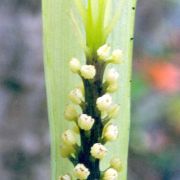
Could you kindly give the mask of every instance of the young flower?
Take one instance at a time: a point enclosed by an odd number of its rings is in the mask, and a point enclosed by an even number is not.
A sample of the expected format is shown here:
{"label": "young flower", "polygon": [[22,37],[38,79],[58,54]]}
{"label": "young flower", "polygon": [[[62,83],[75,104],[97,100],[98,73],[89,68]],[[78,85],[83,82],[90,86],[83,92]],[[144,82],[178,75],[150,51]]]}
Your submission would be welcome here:
{"label": "young flower", "polygon": [[78,73],[80,70],[81,65],[78,59],[74,58],[73,57],[69,63],[69,66],[72,72],[74,73]]}
{"label": "young flower", "polygon": [[63,144],[60,148],[60,152],[62,157],[65,158],[69,157],[71,154],[75,153],[75,148],[73,146],[64,144],[64,146]]}
{"label": "young flower", "polygon": [[118,115],[120,107],[118,106],[120,105],[115,104],[111,106],[108,111],[108,115],[110,118],[114,118]]}
{"label": "young flower", "polygon": [[71,91],[69,95],[69,99],[75,104],[79,104],[77,105],[81,104],[82,100],[83,102],[83,95],[80,89],[79,88],[75,88],[75,89]]}
{"label": "young flower", "polygon": [[74,169],[74,174],[76,178],[80,180],[84,180],[87,179],[90,174],[89,169],[84,166],[84,164],[77,164]]}
{"label": "young flower", "polygon": [[119,74],[114,68],[110,68],[112,69],[109,69],[106,76],[106,81],[109,83],[107,84],[111,84],[117,82],[119,75]]}
{"label": "young flower", "polygon": [[68,145],[75,145],[77,141],[75,135],[75,133],[71,130],[69,129],[65,131],[62,135],[62,139],[63,143],[67,144]]}
{"label": "young flower", "polygon": [[116,90],[117,92],[118,87],[118,83],[116,82],[112,82],[114,83],[108,84],[108,87],[106,88],[106,92],[111,93],[115,92]]}
{"label": "young flower", "polygon": [[109,57],[109,53],[111,48],[109,45],[105,44],[104,45],[100,47],[97,51],[97,54],[100,60],[105,60]]}
{"label": "young flower", "polygon": [[118,158],[112,158],[110,162],[110,166],[119,172],[122,170],[122,163],[120,159]]}
{"label": "young flower", "polygon": [[110,124],[106,126],[103,133],[103,138],[107,141],[113,141],[117,139],[118,135],[118,127],[116,125]]}
{"label": "young flower", "polygon": [[95,120],[90,116],[89,116],[86,114],[81,114],[78,120],[78,124],[80,128],[86,131],[90,130],[91,129],[93,125]]}
{"label": "young flower", "polygon": [[123,50],[117,49],[113,51],[111,56],[109,62],[116,64],[120,64],[122,60],[122,55],[123,55],[122,51]]}
{"label": "young flower", "polygon": [[64,115],[67,120],[71,121],[75,121],[77,119],[78,115],[77,111],[76,110],[73,105],[68,105],[65,110]]}
{"label": "young flower", "polygon": [[97,159],[101,159],[104,158],[105,154],[106,156],[107,151],[106,147],[99,143],[95,143],[91,148],[91,152],[90,152],[92,156],[93,157]]}
{"label": "young flower", "polygon": [[97,98],[96,102],[97,108],[101,111],[107,111],[109,109],[112,104],[112,97],[108,94],[106,94],[102,96],[98,98]]}
{"label": "young flower", "polygon": [[118,176],[118,173],[114,168],[110,168],[108,169],[104,172],[103,179],[104,180],[117,180]]}
{"label": "young flower", "polygon": [[71,180],[71,176],[70,176],[67,174],[63,176],[60,176],[58,180]]}
{"label": "young flower", "polygon": [[83,65],[80,70],[81,74],[84,79],[93,79],[94,78],[96,74],[96,70],[94,66],[92,65]]}

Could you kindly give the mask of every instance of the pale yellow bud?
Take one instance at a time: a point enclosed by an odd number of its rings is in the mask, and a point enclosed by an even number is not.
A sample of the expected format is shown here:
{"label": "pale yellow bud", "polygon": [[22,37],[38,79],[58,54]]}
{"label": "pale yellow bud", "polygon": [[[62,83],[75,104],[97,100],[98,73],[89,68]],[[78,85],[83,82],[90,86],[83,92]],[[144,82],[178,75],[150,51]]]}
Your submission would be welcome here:
{"label": "pale yellow bud", "polygon": [[84,79],[93,79],[94,78],[96,74],[96,70],[94,66],[92,65],[83,65],[80,70],[81,74]]}
{"label": "pale yellow bud", "polygon": [[70,121],[74,121],[78,118],[78,114],[76,110],[73,105],[68,105],[65,109],[64,115],[66,119]]}
{"label": "pale yellow bud", "polygon": [[80,69],[81,65],[78,59],[74,58],[73,57],[69,63],[69,66],[72,72],[74,73],[78,73]]}
{"label": "pale yellow bud", "polygon": [[72,180],[71,175],[70,177],[67,173],[66,175],[62,176],[59,177],[59,180]]}
{"label": "pale yellow bud", "polygon": [[60,152],[62,157],[65,158],[69,157],[71,154],[75,153],[75,148],[73,146],[64,144],[60,147]]}
{"label": "pale yellow bud", "polygon": [[97,54],[100,60],[106,60],[109,56],[110,51],[111,47],[109,45],[105,44],[104,45],[100,47],[97,51]]}
{"label": "pale yellow bud", "polygon": [[78,120],[78,124],[80,128],[86,131],[90,130],[91,129],[93,125],[95,120],[90,116],[89,116],[86,114],[81,114]]}
{"label": "pale yellow bud", "polygon": [[114,168],[111,168],[107,169],[104,173],[103,180],[117,180],[118,178],[118,173]]}
{"label": "pale yellow bud", "polygon": [[117,82],[113,82],[113,83],[108,84],[108,86],[106,90],[106,92],[111,93],[112,93],[118,90],[118,83]]}
{"label": "pale yellow bud", "polygon": [[119,75],[119,74],[114,68],[110,68],[112,69],[109,69],[106,76],[106,80],[109,84],[117,82]]}
{"label": "pale yellow bud", "polygon": [[97,158],[95,159],[100,159],[104,158],[107,152],[107,150],[105,146],[100,143],[95,143],[91,148],[91,152],[90,152],[92,157]]}
{"label": "pale yellow bud", "polygon": [[79,134],[80,133],[79,128],[76,124],[72,129],[74,132],[74,133]]}
{"label": "pale yellow bud", "polygon": [[74,169],[74,175],[77,179],[82,180],[86,180],[90,174],[89,169],[84,166],[86,165],[82,164],[77,164]]}
{"label": "pale yellow bud", "polygon": [[117,139],[118,135],[118,127],[116,125],[110,124],[108,125],[104,128],[103,135],[103,139],[104,137],[106,141],[113,141]]}
{"label": "pale yellow bud", "polygon": [[75,145],[77,141],[75,135],[75,133],[71,130],[69,129],[65,131],[62,135],[62,139],[63,143],[67,144],[68,145]]}
{"label": "pale yellow bud", "polygon": [[107,111],[109,109],[112,104],[112,97],[108,94],[106,94],[102,96],[98,98],[97,98],[96,102],[97,108],[101,111]]}
{"label": "pale yellow bud", "polygon": [[118,49],[117,49],[113,51],[112,54],[110,58],[110,62],[116,64],[120,64],[122,60],[122,56],[123,56],[122,50]]}
{"label": "pale yellow bud", "polygon": [[118,158],[112,158],[110,162],[110,166],[119,172],[122,171],[122,170],[123,166],[122,168],[122,163],[120,159]]}
{"label": "pale yellow bud", "polygon": [[80,90],[84,96],[84,86],[82,81],[77,87],[79,90],[80,88]]}
{"label": "pale yellow bud", "polygon": [[119,112],[119,108],[120,109],[119,105],[115,104],[111,106],[108,111],[108,116],[112,118],[118,117],[117,116]]}
{"label": "pale yellow bud", "polygon": [[69,99],[75,104],[79,104],[77,105],[81,104],[82,100],[83,102],[83,95],[80,89],[79,88],[75,88],[77,89],[72,90],[69,95]]}

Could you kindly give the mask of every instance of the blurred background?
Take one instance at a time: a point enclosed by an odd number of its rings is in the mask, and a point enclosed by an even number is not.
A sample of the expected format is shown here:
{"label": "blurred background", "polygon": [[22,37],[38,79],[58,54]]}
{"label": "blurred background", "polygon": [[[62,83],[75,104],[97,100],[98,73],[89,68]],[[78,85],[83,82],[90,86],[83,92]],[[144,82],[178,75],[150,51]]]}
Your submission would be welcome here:
{"label": "blurred background", "polygon": [[[129,156],[129,180],[180,180],[180,0],[139,0],[137,9],[133,68],[132,83],[132,117]],[[50,180],[49,151],[49,136],[47,114],[42,55],[42,33],[41,10],[40,0],[1,0],[0,3],[0,180]]]}

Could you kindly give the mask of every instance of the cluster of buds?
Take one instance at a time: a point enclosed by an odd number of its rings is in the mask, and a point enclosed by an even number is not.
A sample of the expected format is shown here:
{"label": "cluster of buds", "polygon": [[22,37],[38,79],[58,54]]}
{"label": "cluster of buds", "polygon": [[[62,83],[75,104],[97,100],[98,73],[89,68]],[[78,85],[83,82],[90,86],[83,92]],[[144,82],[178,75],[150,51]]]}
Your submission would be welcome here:
{"label": "cluster of buds", "polygon": [[[98,56],[100,61],[104,61],[104,63],[109,64],[109,63],[116,64],[120,64],[122,61],[122,50],[118,49],[114,50],[110,55],[110,51],[111,47],[108,45],[106,44],[102,46],[97,50],[97,54]],[[118,80],[119,74],[114,68],[110,68],[112,69],[109,69],[106,75],[105,82],[106,92],[111,93],[117,91],[118,87]]]}
{"label": "cluster of buds", "polygon": [[107,44],[104,44],[104,45],[100,47],[97,51],[97,53],[99,60],[104,61],[107,63],[118,64],[120,64],[122,62],[122,58],[123,54],[122,55],[122,50],[118,49],[116,49],[110,54],[111,47]]}
{"label": "cluster of buds", "polygon": [[96,74],[96,70],[94,66],[92,65],[82,65],[81,67],[80,61],[76,58],[72,58],[69,64],[70,68],[73,73],[78,73],[79,75],[85,79],[92,79],[94,78]]}
{"label": "cluster of buds", "polygon": [[[94,106],[93,104],[94,111],[98,111],[101,117],[94,116],[85,111],[83,108],[93,100],[84,97],[87,92],[86,84],[83,84],[83,87],[79,87],[72,90],[69,94],[69,99],[72,104],[67,105],[64,113],[65,119],[76,124],[73,129],[69,129],[64,132],[61,137],[62,146],[61,147],[61,155],[71,160],[73,159],[74,168],[73,173],[71,176],[69,174],[59,177],[59,180],[71,180],[72,176],[78,179],[83,180],[87,179],[92,175],[86,161],[87,168],[81,159],[79,163],[78,153],[83,153],[81,152],[88,147],[80,147],[82,146],[86,146],[86,142],[82,143],[84,136],[88,142],[87,138],[91,138],[93,131],[97,121],[99,120],[102,125],[102,132],[95,142],[91,139],[92,143],[88,150],[89,159],[96,161],[100,161],[105,157],[109,150],[104,146],[108,142],[117,140],[119,132],[118,131],[118,126],[111,122],[110,121],[118,115],[119,109],[119,105],[115,104],[110,93],[115,92],[118,88],[118,82],[119,74],[115,68],[108,69],[106,74],[104,80],[102,79],[103,92],[101,96],[95,97],[91,96],[88,98],[95,98],[93,101],[97,104]],[[93,88],[96,84],[96,77],[98,80],[98,71],[97,66],[93,64],[89,64],[81,65],[80,61],[76,58],[72,58],[69,63],[70,70],[74,73],[78,74],[82,78],[83,82],[87,82],[92,85]],[[122,59],[122,51],[118,49],[114,50],[110,54],[111,48],[107,43],[97,50],[97,63],[104,64],[105,66],[110,63],[115,64],[119,64]],[[122,168],[121,160],[114,158],[110,162],[110,166],[106,170],[102,172],[102,180],[116,180],[118,177],[118,172],[120,172]],[[78,112],[77,104],[82,108],[82,112]],[[76,137],[78,133],[80,137],[80,144]],[[95,172],[98,169],[94,169]]]}

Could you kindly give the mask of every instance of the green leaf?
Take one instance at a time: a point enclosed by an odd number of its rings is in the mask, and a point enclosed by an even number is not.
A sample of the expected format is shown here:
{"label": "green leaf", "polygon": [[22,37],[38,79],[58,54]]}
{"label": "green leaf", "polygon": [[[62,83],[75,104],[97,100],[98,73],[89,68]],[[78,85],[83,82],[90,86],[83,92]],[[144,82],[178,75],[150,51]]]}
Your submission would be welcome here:
{"label": "green leaf", "polygon": [[[73,25],[70,13],[74,6],[74,2],[71,0],[42,0],[43,8],[43,23],[44,45],[44,62],[46,83],[48,102],[49,122],[51,138],[51,162],[52,174],[51,179],[56,180],[61,175],[72,171],[73,167],[67,159],[61,159],[59,150],[60,142],[60,134],[71,125],[63,117],[65,107],[68,102],[68,92],[76,85],[78,85],[79,79],[70,72],[68,65],[70,58],[75,56],[80,59],[83,64],[84,60],[83,48],[81,47],[75,34],[76,29]],[[120,129],[120,135],[118,141],[108,144],[109,152],[107,158],[103,162],[102,166],[107,168],[108,161],[114,154],[121,157],[124,167],[119,179],[126,180],[127,178],[127,163],[128,149],[129,135],[130,113],[130,86],[131,70],[132,48],[133,43],[130,39],[133,37],[134,21],[134,16],[135,12],[132,8],[136,4],[135,0],[125,0],[125,2],[121,8],[121,18],[117,20],[117,25],[110,36],[108,41],[112,46],[114,48],[120,47],[124,53],[124,62],[119,65],[120,80],[119,81],[120,87],[119,92],[114,95],[114,99],[120,104],[121,108],[120,114],[116,121]],[[113,6],[115,10],[121,1],[117,0],[113,0]],[[78,5],[82,15],[84,11],[80,3]],[[87,28],[95,27],[90,23]],[[76,0],[76,3],[81,2]],[[88,13],[91,13],[90,8]]]}
{"label": "green leaf", "polygon": [[87,17],[86,10],[83,3],[83,0],[74,0],[76,6],[78,10],[79,11],[83,21],[84,24],[85,22]]}
{"label": "green leaf", "polygon": [[114,27],[120,18],[122,12],[124,7],[126,6],[124,6],[126,1],[127,0],[121,0],[119,4],[117,4],[118,8],[115,8],[115,12],[113,17],[110,21],[109,23],[105,28],[105,36],[108,36],[112,31]]}

